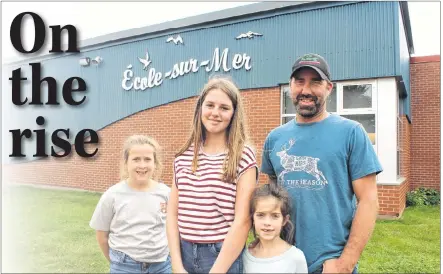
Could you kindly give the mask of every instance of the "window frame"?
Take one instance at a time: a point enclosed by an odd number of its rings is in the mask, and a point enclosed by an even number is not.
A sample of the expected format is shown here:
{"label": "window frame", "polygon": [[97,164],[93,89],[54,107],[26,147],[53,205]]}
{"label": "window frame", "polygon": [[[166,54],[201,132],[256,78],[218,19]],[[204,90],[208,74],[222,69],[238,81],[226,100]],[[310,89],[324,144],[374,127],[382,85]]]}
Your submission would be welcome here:
{"label": "window frame", "polygon": [[[372,146],[377,153],[378,135],[378,120],[377,99],[378,94],[377,79],[362,79],[360,80],[353,80],[335,81],[332,83],[336,85],[336,105],[337,107],[335,112],[329,112],[341,116],[352,115],[356,115],[367,114],[374,115],[375,119],[375,144]],[[349,86],[351,85],[371,85],[372,89],[371,94],[372,97],[371,108],[363,108],[343,109],[343,86]],[[289,88],[289,84],[281,84],[280,87],[281,100],[280,101],[280,125],[284,124],[283,120],[287,117],[294,117],[297,115],[294,113],[284,113],[285,105],[285,100],[284,96],[289,96],[290,89]]]}
{"label": "window frame", "polygon": [[[376,114],[377,108],[376,109],[377,95],[377,84],[375,80],[361,80],[355,81],[342,81],[336,82],[337,100],[337,108],[336,113],[345,114]],[[345,109],[343,105],[344,100],[343,93],[343,86],[351,86],[353,85],[371,85],[372,89],[371,93],[372,101],[371,103],[372,107],[370,108],[359,108]]]}

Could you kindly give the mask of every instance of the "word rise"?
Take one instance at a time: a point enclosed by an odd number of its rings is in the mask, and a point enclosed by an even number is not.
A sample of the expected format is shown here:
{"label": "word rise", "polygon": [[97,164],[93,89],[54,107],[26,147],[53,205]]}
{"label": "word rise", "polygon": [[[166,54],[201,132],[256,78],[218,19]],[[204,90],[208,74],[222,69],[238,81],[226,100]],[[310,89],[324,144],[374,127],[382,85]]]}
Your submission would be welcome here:
{"label": "word rise", "polygon": [[[82,157],[92,157],[97,153],[98,149],[96,148],[93,153],[87,153],[85,150],[85,144],[97,144],[99,139],[97,133],[90,129],[83,129],[75,136],[75,149],[78,155]],[[64,157],[70,154],[71,150],[71,145],[69,141],[70,136],[69,129],[57,129],[52,134],[51,138],[54,145],[64,150],[64,154],[59,154],[54,150],[54,146],[51,147],[51,156],[56,157]],[[30,129],[26,129],[22,132],[18,129],[10,131],[13,137],[13,148],[12,154],[8,155],[11,157],[26,157],[26,155],[22,154],[22,137],[32,138],[32,133]],[[32,157],[47,157],[49,156],[45,153],[46,147],[45,129],[33,130],[36,134],[36,152]],[[41,126],[45,124],[45,119],[41,116],[36,117],[36,123]],[[58,136],[59,132],[65,133],[66,139],[64,139]],[[88,131],[90,134],[90,140],[86,141]]]}

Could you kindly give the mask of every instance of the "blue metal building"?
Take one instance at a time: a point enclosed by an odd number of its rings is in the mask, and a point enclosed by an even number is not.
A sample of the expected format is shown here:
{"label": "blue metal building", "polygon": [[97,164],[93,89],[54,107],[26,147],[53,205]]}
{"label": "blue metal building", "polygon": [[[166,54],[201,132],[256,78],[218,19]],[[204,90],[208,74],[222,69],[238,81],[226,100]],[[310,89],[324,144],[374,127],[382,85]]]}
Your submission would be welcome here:
{"label": "blue metal building", "polygon": [[[317,53],[328,59],[336,91],[328,110],[359,120],[373,136],[375,147],[384,163],[390,169],[399,163],[395,151],[387,153],[384,148],[397,145],[397,117],[404,114],[411,123],[410,106],[409,59],[413,51],[411,30],[406,2],[350,2],[268,2],[253,4],[160,24],[106,35],[81,42],[79,54],[47,55],[8,65],[3,70],[3,109],[9,113],[13,119],[4,119],[3,136],[9,136],[9,130],[19,128],[36,128],[35,118],[40,115],[46,118],[46,130],[50,132],[59,128],[70,128],[73,133],[85,128],[98,130],[137,112],[197,95],[204,84],[211,75],[219,73],[229,74],[241,89],[251,89],[280,86],[283,93],[288,83],[290,68],[297,57],[306,53]],[[76,107],[68,106],[59,95],[60,106],[13,106],[11,102],[11,84],[11,70],[21,67],[23,76],[31,77],[30,62],[40,62],[42,67],[42,77],[51,76],[57,80],[59,93],[65,80],[74,76],[81,77],[87,83],[86,102]],[[282,96],[282,123],[294,115]],[[386,183],[396,181],[395,170],[379,180]],[[30,96],[30,83],[23,84],[23,96]],[[34,144],[27,144],[27,149],[34,150]],[[4,142],[7,149],[11,144]]]}

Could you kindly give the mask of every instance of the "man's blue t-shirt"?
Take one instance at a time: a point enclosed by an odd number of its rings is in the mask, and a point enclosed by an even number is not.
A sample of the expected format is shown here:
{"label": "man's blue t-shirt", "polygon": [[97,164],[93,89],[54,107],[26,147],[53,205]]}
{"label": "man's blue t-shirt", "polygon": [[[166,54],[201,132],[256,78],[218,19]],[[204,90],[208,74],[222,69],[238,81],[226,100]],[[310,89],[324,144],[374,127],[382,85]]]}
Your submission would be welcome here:
{"label": "man's blue t-shirt", "polygon": [[296,246],[304,252],[307,260],[309,272],[317,270],[327,259],[336,258],[340,256],[349,237],[352,222],[356,208],[356,201],[352,185],[352,181],[373,173],[379,174],[382,169],[370,140],[361,124],[331,113],[327,118],[318,122],[303,124],[293,120],[271,131],[264,144],[261,172],[277,176],[277,181],[288,190],[292,200],[293,212],[291,218],[295,225]]}

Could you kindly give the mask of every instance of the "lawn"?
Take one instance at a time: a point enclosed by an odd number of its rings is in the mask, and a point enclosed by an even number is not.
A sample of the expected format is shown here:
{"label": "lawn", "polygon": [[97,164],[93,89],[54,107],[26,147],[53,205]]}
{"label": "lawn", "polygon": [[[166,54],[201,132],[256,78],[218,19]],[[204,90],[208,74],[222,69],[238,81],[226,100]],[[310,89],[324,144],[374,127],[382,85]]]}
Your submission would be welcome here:
{"label": "lawn", "polygon": [[[30,272],[99,273],[108,272],[108,265],[96,243],[94,231],[90,229],[88,224],[100,194],[83,192],[42,189],[21,186],[3,189],[2,240],[3,249],[2,256],[2,272]],[[378,221],[373,235],[361,258],[359,265],[359,273],[389,272],[393,273],[406,272],[413,273],[440,272],[440,207],[424,207],[422,208],[408,208],[400,220],[390,221]]]}
{"label": "lawn", "polygon": [[378,220],[372,238],[366,247],[362,255],[359,266],[359,272],[364,273],[378,272],[391,273],[399,273],[403,272],[416,273],[440,273],[440,207],[415,207],[407,208],[403,214],[401,220],[389,221]]}

